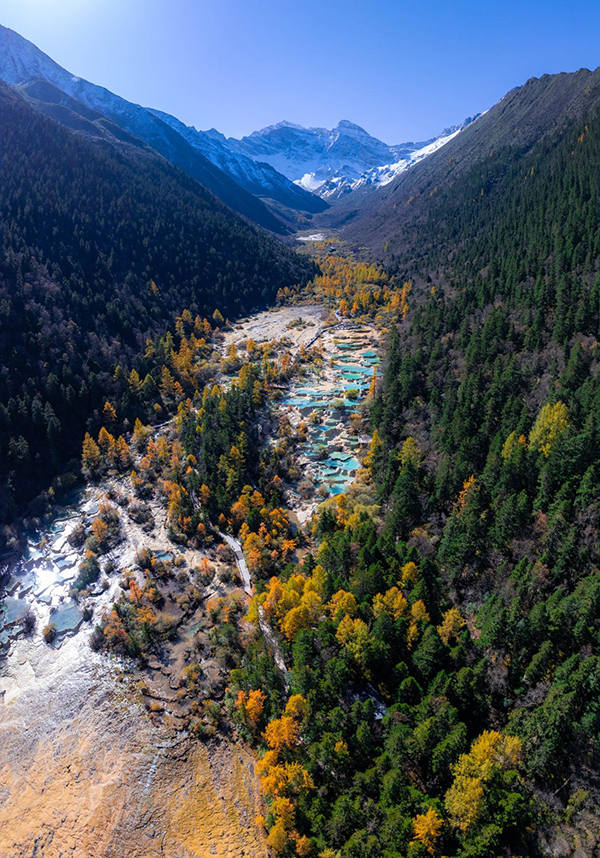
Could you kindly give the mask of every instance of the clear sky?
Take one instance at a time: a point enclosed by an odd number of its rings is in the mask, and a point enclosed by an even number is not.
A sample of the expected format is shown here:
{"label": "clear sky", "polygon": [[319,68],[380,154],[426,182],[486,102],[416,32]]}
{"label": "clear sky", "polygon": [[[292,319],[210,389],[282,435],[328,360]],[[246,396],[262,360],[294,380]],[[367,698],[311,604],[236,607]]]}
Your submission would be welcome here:
{"label": "clear sky", "polygon": [[332,127],[342,118],[356,122],[389,144],[424,139],[493,104],[507,91],[532,76],[600,65],[600,0],[380,0],[113,0],[0,0],[0,22],[24,35],[71,72],[108,88],[130,100],[170,112],[201,129],[215,127],[231,137],[286,119],[304,125]]}

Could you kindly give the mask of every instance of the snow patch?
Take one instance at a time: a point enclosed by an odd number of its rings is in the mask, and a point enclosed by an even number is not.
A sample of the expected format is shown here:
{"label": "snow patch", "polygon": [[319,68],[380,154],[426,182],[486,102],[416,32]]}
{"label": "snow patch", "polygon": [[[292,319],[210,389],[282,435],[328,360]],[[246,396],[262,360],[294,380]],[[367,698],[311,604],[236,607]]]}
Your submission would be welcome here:
{"label": "snow patch", "polygon": [[317,178],[315,172],[310,173],[305,173],[303,177],[295,181],[294,183],[303,188],[311,192],[318,190],[323,185],[325,180]]}

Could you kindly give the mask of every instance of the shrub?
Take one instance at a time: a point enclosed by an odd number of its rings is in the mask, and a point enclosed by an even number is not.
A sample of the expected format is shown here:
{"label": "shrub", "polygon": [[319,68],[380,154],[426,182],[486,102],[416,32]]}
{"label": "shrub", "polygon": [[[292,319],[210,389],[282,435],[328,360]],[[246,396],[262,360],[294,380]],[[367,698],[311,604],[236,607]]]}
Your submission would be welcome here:
{"label": "shrub", "polygon": [[57,634],[56,623],[51,622],[45,626],[43,630],[43,637],[46,643],[50,643],[55,640]]}
{"label": "shrub", "polygon": [[86,558],[80,565],[78,574],[73,586],[75,590],[81,590],[85,589],[91,584],[96,582],[100,574],[100,567],[96,557],[92,552],[88,552]]}

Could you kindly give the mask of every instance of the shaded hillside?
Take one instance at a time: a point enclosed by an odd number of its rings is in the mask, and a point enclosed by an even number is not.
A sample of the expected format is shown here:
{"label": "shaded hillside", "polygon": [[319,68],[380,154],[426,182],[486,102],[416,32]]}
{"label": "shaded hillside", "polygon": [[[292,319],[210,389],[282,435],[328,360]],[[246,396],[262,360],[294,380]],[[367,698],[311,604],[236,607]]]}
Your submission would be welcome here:
{"label": "shaded hillside", "polygon": [[512,159],[526,153],[539,141],[587,115],[591,115],[600,103],[600,69],[590,72],[586,68],[574,73],[531,78],[525,85],[512,91],[437,152],[404,173],[394,182],[381,191],[361,190],[336,204],[330,215],[322,215],[322,223],[345,227],[345,235],[352,240],[372,247],[379,252],[399,252],[412,242],[410,227],[428,216],[432,205],[442,196],[458,212],[462,184],[471,171],[484,164],[493,167],[504,158]]}
{"label": "shaded hillside", "polygon": [[0,477],[4,486],[0,506],[3,517],[14,510],[14,498],[21,504],[72,455],[78,453],[87,422],[121,382],[113,377],[117,364],[127,368],[131,355],[142,352],[146,337],[163,332],[183,309],[208,317],[217,309],[230,316],[268,303],[282,284],[298,282],[309,274],[307,263],[224,206],[210,192],[143,146],[107,143],[102,137],[95,143],[33,110],[15,91],[2,84],[0,88],[0,217],[3,255],[0,265]]}
{"label": "shaded hillside", "polygon": [[[0,26],[0,78],[12,85],[28,84],[32,81],[48,82],[63,92],[63,100],[70,109],[74,100],[100,114],[127,134],[136,136],[189,175],[200,182],[234,210],[266,228],[283,235],[291,229],[271,212],[263,202],[254,196],[191,145],[164,121],[141,106],[127,101],[105,89],[76,76],[64,69],[30,42],[8,28]],[[52,94],[51,100],[55,105],[53,117],[71,127],[72,116],[56,107],[56,98]],[[44,102],[50,91],[39,86],[36,97]]]}

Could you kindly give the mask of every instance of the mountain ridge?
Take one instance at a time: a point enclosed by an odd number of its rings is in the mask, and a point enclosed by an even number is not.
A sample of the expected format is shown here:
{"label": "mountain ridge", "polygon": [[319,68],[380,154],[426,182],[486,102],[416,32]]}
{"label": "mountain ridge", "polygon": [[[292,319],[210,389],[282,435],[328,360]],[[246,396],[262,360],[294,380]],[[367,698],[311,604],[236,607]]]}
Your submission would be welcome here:
{"label": "mountain ridge", "polygon": [[274,200],[297,210],[313,213],[324,211],[328,206],[325,202],[289,180],[266,162],[255,161],[241,153],[237,154],[230,150],[225,137],[213,128],[210,132],[202,132],[192,126],[187,126],[173,115],[148,107],[149,112],[156,116],[176,131],[192,146],[199,151],[214,164],[231,176],[243,187],[251,193],[258,196],[269,196]]}
{"label": "mountain ridge", "polygon": [[545,137],[600,107],[600,67],[594,70],[585,69],[530,78],[524,84],[509,91],[493,106],[444,147],[443,151],[435,153],[382,189],[369,195],[358,192],[349,200],[338,205],[328,221],[330,225],[343,225],[349,239],[370,245],[377,253],[383,252],[387,243],[390,254],[409,240],[407,230],[426,214],[440,193],[447,192],[475,166],[484,163],[501,150],[526,152]]}
{"label": "mountain ridge", "polygon": [[[109,90],[72,74],[15,31],[0,26],[0,77],[9,84],[22,87],[37,79],[50,83],[83,105],[100,113],[128,134],[138,137],[168,160],[202,183],[234,210],[273,232],[287,235],[308,218],[326,214],[331,203],[358,190],[386,185],[398,174],[443,145],[471,122],[470,118],[428,140],[388,145],[370,134],[361,125],[342,118],[333,129],[315,127],[307,128],[287,120],[259,129],[240,139],[228,138],[215,129],[202,131],[163,111],[127,101]],[[73,116],[56,107],[57,97],[51,97],[53,117],[73,128]],[[49,112],[38,89],[36,97],[42,112]]]}
{"label": "mountain ridge", "polygon": [[[122,98],[103,87],[71,74],[33,44],[12,30],[0,26],[0,78],[12,85],[20,85],[37,78],[53,84],[67,95],[102,114],[129,133],[137,136],[171,162],[200,182],[234,210],[273,232],[284,234],[290,231],[289,225],[270,210],[264,202],[245,188],[233,177],[219,167],[153,111]],[[278,189],[279,203],[289,182],[283,176]],[[296,190],[288,190],[288,198],[297,204],[302,195]],[[323,204],[312,204],[315,210],[322,210]],[[276,184],[271,175],[271,189]]]}
{"label": "mountain ridge", "polygon": [[427,148],[435,144],[442,145],[452,136],[473,121],[470,116],[462,123],[445,130],[439,135],[424,141],[388,145],[372,135],[359,125],[343,118],[331,129],[316,127],[307,128],[287,120],[260,129],[240,139],[227,138],[226,143],[232,150],[256,160],[264,160],[299,185],[330,202],[340,196],[367,185],[378,185],[385,181],[377,171],[394,174],[412,164],[413,156],[419,159],[428,155]]}

